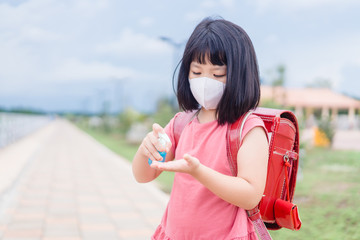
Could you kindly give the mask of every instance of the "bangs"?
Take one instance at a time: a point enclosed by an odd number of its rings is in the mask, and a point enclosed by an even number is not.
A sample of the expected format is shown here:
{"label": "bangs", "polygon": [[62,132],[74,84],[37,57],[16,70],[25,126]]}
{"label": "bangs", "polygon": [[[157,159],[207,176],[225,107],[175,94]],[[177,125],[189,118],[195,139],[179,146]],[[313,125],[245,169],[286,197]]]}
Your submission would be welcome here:
{"label": "bangs", "polygon": [[192,53],[191,61],[194,61],[204,65],[209,58],[211,64],[214,65],[218,65],[220,66],[227,65],[227,61],[226,54],[223,48],[219,43],[219,42],[214,41],[214,39],[209,39],[205,37],[204,39]]}

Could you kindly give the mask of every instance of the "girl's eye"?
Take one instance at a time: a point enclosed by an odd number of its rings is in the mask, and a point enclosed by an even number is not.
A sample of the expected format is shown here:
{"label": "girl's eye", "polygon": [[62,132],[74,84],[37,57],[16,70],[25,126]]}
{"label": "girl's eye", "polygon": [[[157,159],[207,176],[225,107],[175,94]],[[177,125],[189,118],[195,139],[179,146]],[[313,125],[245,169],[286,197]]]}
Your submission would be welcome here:
{"label": "girl's eye", "polygon": [[220,75],[218,75],[214,74],[214,77],[220,78],[226,76],[226,74]]}
{"label": "girl's eye", "polygon": [[200,75],[202,73],[198,72],[193,72],[194,75]]}

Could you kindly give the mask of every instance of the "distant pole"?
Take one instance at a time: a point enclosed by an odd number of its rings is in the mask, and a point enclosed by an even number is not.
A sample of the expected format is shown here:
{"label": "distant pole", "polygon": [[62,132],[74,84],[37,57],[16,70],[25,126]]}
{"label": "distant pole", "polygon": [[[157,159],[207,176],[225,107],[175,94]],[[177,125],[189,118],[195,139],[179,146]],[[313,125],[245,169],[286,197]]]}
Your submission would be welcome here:
{"label": "distant pole", "polygon": [[[170,38],[165,36],[160,36],[159,39],[165,42],[170,45],[173,49],[172,58],[172,73],[171,77],[175,76],[176,73],[175,73],[178,62],[179,64],[180,59],[177,58],[180,56],[180,52],[182,49],[182,48],[186,43],[186,41],[178,42],[177,42]],[[177,103],[175,96],[171,94],[170,100],[172,103],[174,109],[178,108]],[[177,92],[175,91],[177,90],[173,89],[174,92]],[[175,87],[174,85],[173,87]]]}
{"label": "distant pole", "polygon": [[170,38],[165,36],[160,36],[159,39],[165,42],[170,45],[173,49],[173,60],[172,66],[174,72],[179,61],[178,57],[180,53],[180,51],[183,46],[186,42],[186,41],[181,42],[177,42]]}
{"label": "distant pole", "polygon": [[121,113],[124,109],[126,107],[125,100],[125,95],[124,86],[125,80],[128,78],[124,77],[119,78],[117,77],[113,77],[112,76],[111,81],[114,85],[114,97],[115,105],[114,103],[115,108],[115,112],[117,109],[118,113]]}
{"label": "distant pole", "polygon": [[98,113],[99,115],[103,114],[105,99],[105,89],[97,89],[96,92],[97,96],[95,97],[97,97],[97,101],[96,101],[98,105]]}
{"label": "distant pole", "polygon": [[82,113],[86,115],[88,115],[90,111],[89,110],[89,103],[90,99],[89,96],[87,96],[83,98],[82,103]]}

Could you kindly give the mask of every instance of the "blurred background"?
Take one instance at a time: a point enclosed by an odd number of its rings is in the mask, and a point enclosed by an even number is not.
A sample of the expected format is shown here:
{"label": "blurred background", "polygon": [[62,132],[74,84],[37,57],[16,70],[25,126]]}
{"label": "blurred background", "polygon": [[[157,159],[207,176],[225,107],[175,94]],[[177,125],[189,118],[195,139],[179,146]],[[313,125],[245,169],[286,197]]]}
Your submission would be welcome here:
{"label": "blurred background", "polygon": [[[360,168],[360,56],[360,1],[320,0],[316,1],[252,0],[239,1],[231,0],[173,1],[154,0],[150,1],[82,0],[71,1],[39,0],[0,0],[0,152],[47,125],[59,119],[66,119],[116,153],[130,161],[143,137],[150,130],[153,121],[165,126],[175,113],[179,111],[172,84],[174,71],[180,60],[186,41],[197,24],[206,16],[222,17],[239,25],[246,31],[252,40],[257,54],[262,86],[261,106],[266,107],[290,109],[295,112],[299,120],[301,135],[301,166],[295,201],[299,206],[304,225],[300,232],[278,231],[273,234],[276,239],[305,239],[336,239],[342,237],[346,239],[360,239],[359,225],[357,221],[360,211],[356,203],[360,195],[360,179],[358,175]],[[162,174],[157,184],[166,194],[171,191],[173,174]]]}

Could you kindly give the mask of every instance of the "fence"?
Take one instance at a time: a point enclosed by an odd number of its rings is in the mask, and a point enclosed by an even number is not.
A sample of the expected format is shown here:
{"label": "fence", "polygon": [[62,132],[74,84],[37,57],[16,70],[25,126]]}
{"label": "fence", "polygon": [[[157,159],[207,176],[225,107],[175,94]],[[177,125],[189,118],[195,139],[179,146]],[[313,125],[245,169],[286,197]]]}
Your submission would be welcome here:
{"label": "fence", "polygon": [[18,114],[18,113],[0,113],[0,148],[12,143],[29,134],[44,126],[48,123],[54,118],[53,116],[43,115]]}

